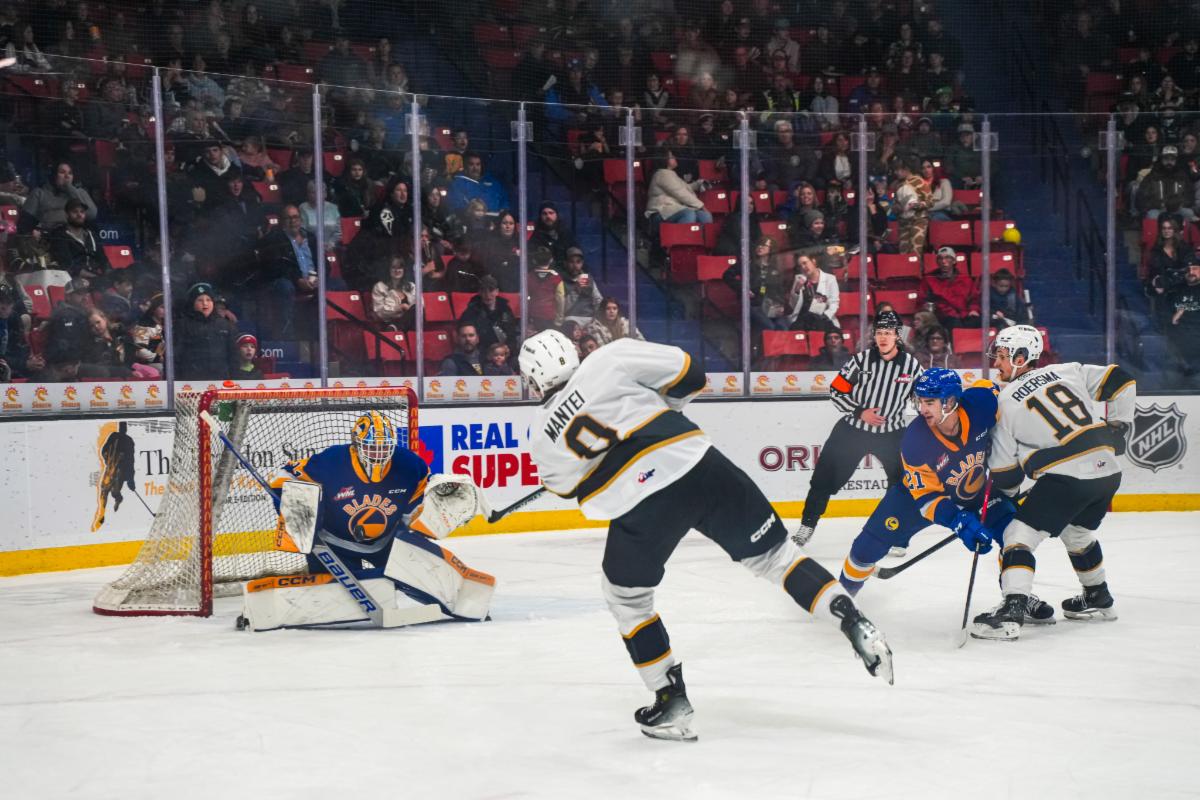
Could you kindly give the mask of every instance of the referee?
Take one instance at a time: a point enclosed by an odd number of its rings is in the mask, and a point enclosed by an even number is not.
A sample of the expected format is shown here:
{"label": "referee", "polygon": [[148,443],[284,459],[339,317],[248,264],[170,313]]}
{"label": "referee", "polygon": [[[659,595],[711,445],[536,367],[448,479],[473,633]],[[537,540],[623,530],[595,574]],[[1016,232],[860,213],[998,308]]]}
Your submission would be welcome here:
{"label": "referee", "polygon": [[891,310],[879,312],[874,323],[874,345],[856,355],[844,365],[830,387],[831,402],[843,413],[824,445],[814,470],[809,491],[804,506],[801,525],[792,538],[800,546],[807,544],[831,497],[846,484],[865,455],[872,454],[883,464],[890,486],[901,481],[901,442],[905,428],[903,412],[912,395],[913,387],[922,370],[918,361],[904,349],[899,340],[902,323],[897,314]]}

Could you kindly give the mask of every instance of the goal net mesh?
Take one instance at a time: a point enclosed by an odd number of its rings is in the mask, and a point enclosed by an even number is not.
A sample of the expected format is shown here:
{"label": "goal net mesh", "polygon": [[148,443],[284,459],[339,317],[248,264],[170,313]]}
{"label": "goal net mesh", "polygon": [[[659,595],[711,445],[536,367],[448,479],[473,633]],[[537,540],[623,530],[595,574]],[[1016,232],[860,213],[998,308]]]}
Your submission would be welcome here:
{"label": "goal net mesh", "polygon": [[286,390],[231,390],[178,395],[171,471],[167,489],[150,532],[135,561],[120,578],[105,587],[93,601],[96,613],[124,615],[182,614],[210,614],[212,597],[238,592],[242,581],[263,577],[306,572],[305,556],[275,549],[277,512],[269,495],[211,431],[204,435],[199,412],[207,409],[244,458],[269,482],[287,462],[307,457],[329,446],[349,443],[354,421],[367,410],[378,410],[395,425],[398,441],[412,448],[416,441],[416,402],[410,389],[385,387],[372,389]]}

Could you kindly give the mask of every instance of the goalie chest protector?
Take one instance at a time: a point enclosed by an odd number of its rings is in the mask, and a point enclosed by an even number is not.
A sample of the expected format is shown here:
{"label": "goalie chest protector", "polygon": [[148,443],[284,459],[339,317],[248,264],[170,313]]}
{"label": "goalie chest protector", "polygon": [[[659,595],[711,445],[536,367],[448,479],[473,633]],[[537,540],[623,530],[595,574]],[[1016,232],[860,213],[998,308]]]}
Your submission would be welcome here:
{"label": "goalie chest protector", "polygon": [[290,463],[283,469],[289,476],[322,485],[321,527],[338,538],[353,541],[355,528],[361,526],[368,542],[375,540],[396,527],[397,521],[411,512],[420,503],[429,472],[427,464],[417,455],[404,447],[397,447],[389,467],[378,482],[372,482],[359,465],[349,445],[337,445],[325,449],[308,458]]}

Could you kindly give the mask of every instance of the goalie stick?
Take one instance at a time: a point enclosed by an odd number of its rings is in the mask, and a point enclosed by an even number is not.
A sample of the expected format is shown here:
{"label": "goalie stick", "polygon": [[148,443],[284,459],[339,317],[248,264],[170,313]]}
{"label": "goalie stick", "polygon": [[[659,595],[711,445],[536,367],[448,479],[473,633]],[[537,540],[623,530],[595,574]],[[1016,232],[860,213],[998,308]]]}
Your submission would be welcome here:
{"label": "goalie stick", "polygon": [[[382,607],[355,577],[338,556],[325,543],[315,542],[310,550],[326,567],[336,580],[357,603],[370,620],[374,627],[388,628],[433,621],[441,618],[441,609],[434,607],[435,614],[427,607],[404,609]],[[220,427],[218,421],[205,409],[198,414],[207,427],[216,434],[226,448],[239,462],[270,497],[278,511],[280,504],[279,494],[241,453]]]}

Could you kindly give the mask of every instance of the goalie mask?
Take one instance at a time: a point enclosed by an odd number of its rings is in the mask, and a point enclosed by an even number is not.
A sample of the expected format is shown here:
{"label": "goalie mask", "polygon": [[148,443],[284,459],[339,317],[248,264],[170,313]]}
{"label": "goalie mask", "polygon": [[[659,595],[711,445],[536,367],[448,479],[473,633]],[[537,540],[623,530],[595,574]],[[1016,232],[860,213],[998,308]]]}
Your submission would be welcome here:
{"label": "goalie mask", "polygon": [[387,474],[396,446],[396,436],[393,424],[378,411],[370,411],[357,419],[352,432],[352,450],[359,466],[371,482],[378,482]]}

